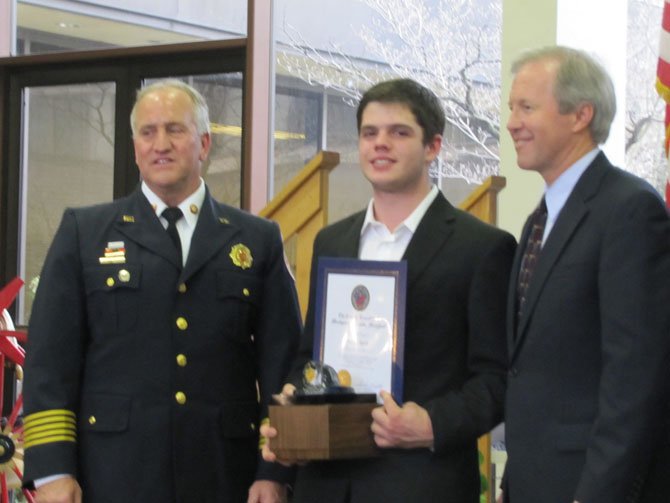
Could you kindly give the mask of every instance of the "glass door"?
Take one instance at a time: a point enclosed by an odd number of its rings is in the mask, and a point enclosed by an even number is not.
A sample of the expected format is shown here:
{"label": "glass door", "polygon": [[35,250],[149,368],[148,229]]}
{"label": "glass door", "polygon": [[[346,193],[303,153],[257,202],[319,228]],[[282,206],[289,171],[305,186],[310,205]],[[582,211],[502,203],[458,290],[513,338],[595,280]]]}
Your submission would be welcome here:
{"label": "glass door", "polygon": [[115,103],[116,87],[114,81],[97,83],[34,87],[27,87],[23,89],[21,177],[19,248],[19,275],[26,283],[19,297],[18,323],[24,326],[28,322],[34,294],[39,282],[39,274],[47,251],[60,222],[64,209],[68,207],[89,205],[109,201],[113,199],[114,163]]}

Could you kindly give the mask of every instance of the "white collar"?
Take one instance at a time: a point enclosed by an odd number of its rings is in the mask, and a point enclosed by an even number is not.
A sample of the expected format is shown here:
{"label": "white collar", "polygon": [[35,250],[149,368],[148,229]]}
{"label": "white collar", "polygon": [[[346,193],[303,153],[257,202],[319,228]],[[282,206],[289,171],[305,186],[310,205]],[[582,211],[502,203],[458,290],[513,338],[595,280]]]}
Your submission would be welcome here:
{"label": "white collar", "polygon": [[[182,211],[186,223],[192,228],[194,228],[204,201],[206,193],[206,187],[202,178],[200,178],[200,183],[197,189],[189,196],[181,202],[178,206]],[[155,212],[157,216],[161,215],[164,209],[169,206],[149,188],[147,184],[143,181],[141,184],[141,189],[143,193],[148,200]]]}
{"label": "white collar", "polygon": [[[422,219],[430,206],[437,196],[439,191],[435,185],[432,185],[430,191],[413,211],[398,227],[398,229],[404,226],[413,234],[416,230]],[[377,224],[382,225],[374,216],[374,212],[373,199],[371,199],[367,207],[366,213],[363,225],[361,229],[361,235],[364,233],[368,226]]]}

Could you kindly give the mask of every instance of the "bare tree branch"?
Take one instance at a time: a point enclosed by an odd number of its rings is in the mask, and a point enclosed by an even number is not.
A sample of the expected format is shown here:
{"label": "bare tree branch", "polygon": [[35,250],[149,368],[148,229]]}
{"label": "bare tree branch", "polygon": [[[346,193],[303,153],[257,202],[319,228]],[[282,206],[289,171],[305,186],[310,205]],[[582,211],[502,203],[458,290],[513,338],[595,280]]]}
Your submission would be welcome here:
{"label": "bare tree branch", "polygon": [[470,0],[441,0],[434,9],[421,0],[358,0],[378,14],[369,27],[364,27],[357,35],[365,45],[369,59],[354,59],[333,42],[329,49],[320,50],[309,44],[293,26],[286,24],[284,30],[289,40],[288,46],[278,54],[278,64],[282,69],[312,85],[318,85],[341,94],[346,103],[355,107],[363,91],[378,81],[393,78],[412,78],[434,91],[442,100],[448,124],[440,163],[435,168],[440,176],[454,177],[477,183],[499,170],[498,144],[500,132],[499,119],[500,95],[500,30],[501,6],[495,2],[489,4],[485,13]]}

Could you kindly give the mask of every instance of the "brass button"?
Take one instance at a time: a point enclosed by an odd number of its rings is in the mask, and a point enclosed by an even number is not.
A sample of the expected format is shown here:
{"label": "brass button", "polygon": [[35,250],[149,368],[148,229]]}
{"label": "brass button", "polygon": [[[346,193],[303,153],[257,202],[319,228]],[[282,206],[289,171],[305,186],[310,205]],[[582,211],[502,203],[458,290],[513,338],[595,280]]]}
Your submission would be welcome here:
{"label": "brass button", "polygon": [[177,403],[181,405],[185,404],[186,402],[186,394],[180,391],[175,394],[175,398]]}
{"label": "brass button", "polygon": [[197,214],[198,212],[198,206],[194,204],[191,204],[189,208],[191,213],[193,214]]}
{"label": "brass button", "polygon": [[97,421],[96,420],[95,416],[91,415],[88,419],[89,424],[91,425],[95,425]]}
{"label": "brass button", "polygon": [[187,360],[186,356],[182,354],[178,354],[176,358],[177,364],[181,367],[185,367],[187,364]]}
{"label": "brass button", "polygon": [[118,274],[118,277],[121,282],[129,282],[130,278],[130,274],[128,270],[124,269],[121,269]]}
{"label": "brass button", "polygon": [[251,431],[255,431],[256,430],[256,426],[254,422],[252,422],[251,421],[250,426]]}
{"label": "brass button", "polygon": [[182,317],[178,317],[176,321],[176,323],[177,327],[181,330],[186,330],[188,327],[188,323],[186,319]]}
{"label": "brass button", "polygon": [[107,286],[110,287],[114,286],[115,282],[115,281],[112,277],[108,277],[106,281]]}
{"label": "brass button", "polygon": [[187,291],[187,287],[185,283],[181,283],[180,285],[179,283],[178,289],[179,293],[184,293]]}
{"label": "brass button", "polygon": [[245,288],[243,290],[243,295],[247,297],[251,294],[250,293],[249,289]]}

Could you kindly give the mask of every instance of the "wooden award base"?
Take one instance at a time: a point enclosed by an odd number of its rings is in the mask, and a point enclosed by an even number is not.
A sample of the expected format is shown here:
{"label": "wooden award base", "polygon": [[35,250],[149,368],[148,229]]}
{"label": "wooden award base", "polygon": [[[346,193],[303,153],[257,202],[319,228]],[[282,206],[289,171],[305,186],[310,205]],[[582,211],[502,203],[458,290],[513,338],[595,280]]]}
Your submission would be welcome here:
{"label": "wooden award base", "polygon": [[374,442],[370,427],[372,421],[370,412],[378,405],[374,403],[345,403],[343,404],[293,405],[273,405],[269,407],[270,424],[278,430],[278,435],[271,440],[272,451],[281,459],[300,460],[324,460],[371,457],[378,456],[379,452]]}

